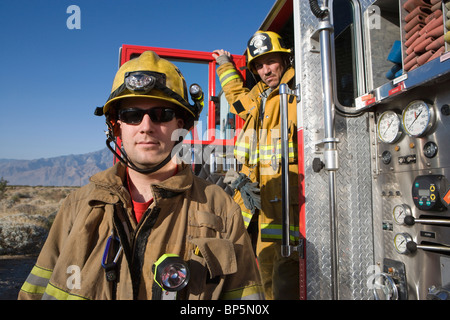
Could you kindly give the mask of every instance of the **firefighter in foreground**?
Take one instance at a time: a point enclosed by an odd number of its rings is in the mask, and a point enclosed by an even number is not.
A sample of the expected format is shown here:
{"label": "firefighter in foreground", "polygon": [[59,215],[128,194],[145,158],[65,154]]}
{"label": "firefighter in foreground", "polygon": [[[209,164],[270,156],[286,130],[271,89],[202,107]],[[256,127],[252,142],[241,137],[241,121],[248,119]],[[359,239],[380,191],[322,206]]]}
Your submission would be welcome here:
{"label": "firefighter in foreground", "polygon": [[[255,223],[259,226],[256,249],[266,299],[299,299],[299,265],[297,252],[288,258],[282,257],[280,243],[282,227],[281,184],[281,161],[280,104],[279,87],[280,83],[287,83],[292,89],[294,78],[294,70],[292,66],[290,49],[285,47],[281,37],[273,32],[259,31],[249,40],[247,50],[248,68],[255,76],[259,76],[260,80],[251,90],[245,87],[240,75],[230,58],[230,53],[222,49],[213,51],[213,56],[219,65],[217,72],[224,92],[232,112],[238,115],[245,120],[243,130],[238,136],[235,146],[235,156],[242,165],[241,173],[230,176],[228,172],[226,179],[236,189],[234,199],[241,207],[244,222],[250,231]],[[296,118],[296,101],[292,95],[289,99],[288,114],[289,140],[290,217],[290,241],[294,246],[298,242],[298,166],[296,156]]]}
{"label": "firefighter in foreground", "polygon": [[109,129],[108,146],[119,136],[124,146],[120,153],[110,148],[121,160],[112,167],[91,177],[90,183],[68,196],[57,215],[46,242],[35,265],[19,293],[19,299],[160,299],[168,296],[174,299],[263,299],[263,294],[255,257],[237,204],[220,188],[193,175],[190,166],[177,163],[172,157],[174,145],[179,143],[198,117],[201,110],[198,105],[189,105],[184,78],[176,66],[148,50],[138,58],[130,60],[119,69],[115,77],[111,94],[104,106],[96,110],[97,115],[105,115]]}

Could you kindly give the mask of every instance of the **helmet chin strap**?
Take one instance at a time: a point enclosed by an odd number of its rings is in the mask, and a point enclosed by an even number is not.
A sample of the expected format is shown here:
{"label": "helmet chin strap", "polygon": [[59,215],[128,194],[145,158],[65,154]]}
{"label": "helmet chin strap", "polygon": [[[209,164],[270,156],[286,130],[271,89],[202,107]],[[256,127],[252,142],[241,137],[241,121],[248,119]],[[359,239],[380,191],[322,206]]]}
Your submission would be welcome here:
{"label": "helmet chin strap", "polygon": [[[157,171],[163,167],[173,158],[171,153],[161,162],[157,165],[147,169],[143,169],[136,166],[129,158],[126,153],[124,149],[119,146],[112,132],[111,124],[107,121],[108,129],[107,135],[106,144],[108,148],[115,156],[121,162],[128,167],[133,170],[140,173],[145,174],[149,174],[153,173]],[[112,143],[121,150],[121,154],[118,154],[111,144]],[[177,141],[174,146],[178,144],[178,143],[182,141]]]}

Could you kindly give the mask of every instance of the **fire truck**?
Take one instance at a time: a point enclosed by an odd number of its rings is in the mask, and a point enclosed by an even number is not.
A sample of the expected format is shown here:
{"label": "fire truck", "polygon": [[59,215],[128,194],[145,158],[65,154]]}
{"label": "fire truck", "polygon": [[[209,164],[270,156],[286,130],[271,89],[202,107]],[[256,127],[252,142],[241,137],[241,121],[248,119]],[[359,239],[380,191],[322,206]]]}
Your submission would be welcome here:
{"label": "fire truck", "polygon": [[[300,245],[292,247],[283,239],[282,243],[284,255],[299,251],[300,300],[397,300],[450,299],[450,68],[450,1],[420,0],[277,0],[257,30],[274,31],[281,35],[293,50],[296,76],[296,90],[280,85],[281,110],[287,95],[295,95],[297,99],[298,146],[300,217]],[[234,143],[244,121],[231,113],[216,77],[216,63],[209,52],[127,45],[120,48],[119,65],[149,49],[161,56],[175,62],[182,72],[191,67],[202,77],[204,108],[199,122],[185,139],[178,156],[192,165],[195,173],[230,190],[222,181],[225,172],[231,168],[238,170],[239,166],[233,156]],[[248,88],[256,84],[246,69],[246,54],[232,56]]]}

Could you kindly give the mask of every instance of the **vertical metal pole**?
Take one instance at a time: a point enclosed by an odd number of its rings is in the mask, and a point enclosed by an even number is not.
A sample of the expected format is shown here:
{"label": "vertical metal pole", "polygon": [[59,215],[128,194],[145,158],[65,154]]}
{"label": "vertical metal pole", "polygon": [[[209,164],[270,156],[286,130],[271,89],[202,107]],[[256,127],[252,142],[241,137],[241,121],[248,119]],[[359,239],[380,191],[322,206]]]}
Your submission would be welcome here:
{"label": "vertical metal pole", "polygon": [[336,144],[334,123],[335,107],[333,101],[331,53],[330,31],[333,27],[330,23],[330,17],[328,13],[320,22],[319,27],[320,48],[322,65],[322,81],[325,135],[324,140],[324,158],[325,168],[328,172],[329,176],[329,191],[330,223],[331,266],[332,295],[332,299],[339,299],[338,258],[337,216],[336,209],[336,171],[338,167],[337,148]]}
{"label": "vertical metal pole", "polygon": [[282,234],[281,255],[288,258],[291,254],[291,249],[289,243],[290,236],[289,199],[289,154],[287,122],[288,122],[288,97],[287,99],[288,88],[287,84],[281,84],[279,89],[280,95],[280,111],[281,149],[282,183]]}
{"label": "vertical metal pole", "polygon": [[288,114],[288,94],[297,96],[297,102],[299,101],[300,95],[300,88],[298,85],[295,90],[291,90],[288,86],[289,85],[282,83],[279,88],[280,96],[280,108],[281,152],[282,185],[282,234],[281,255],[284,257],[289,257],[293,250],[298,252],[299,248],[290,246],[290,218],[289,175],[289,159]]}

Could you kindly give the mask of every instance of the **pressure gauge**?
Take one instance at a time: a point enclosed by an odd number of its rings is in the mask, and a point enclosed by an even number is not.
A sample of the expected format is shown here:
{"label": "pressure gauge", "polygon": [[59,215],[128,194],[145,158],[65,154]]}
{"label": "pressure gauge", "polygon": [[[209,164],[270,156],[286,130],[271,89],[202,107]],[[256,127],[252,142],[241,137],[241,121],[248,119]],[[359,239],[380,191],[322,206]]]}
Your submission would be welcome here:
{"label": "pressure gauge", "polygon": [[386,111],[380,115],[377,125],[378,134],[378,138],[383,142],[388,143],[393,143],[397,141],[401,136],[402,132],[401,127],[401,122],[399,117],[396,112],[390,111]]}
{"label": "pressure gauge", "polygon": [[393,214],[393,218],[396,224],[402,225],[404,224],[404,220],[406,216],[411,215],[411,209],[408,205],[404,204],[400,204],[395,206],[392,213]]}
{"label": "pressure gauge", "polygon": [[407,134],[414,137],[418,137],[422,136],[428,132],[434,124],[435,118],[435,113],[433,107],[421,100],[417,100],[410,103],[405,109],[402,114],[402,122],[404,130]]}
{"label": "pressure gauge", "polygon": [[401,254],[405,254],[409,253],[409,250],[407,248],[407,243],[411,241],[412,241],[412,237],[407,233],[397,233],[394,237],[394,246],[397,252]]}

